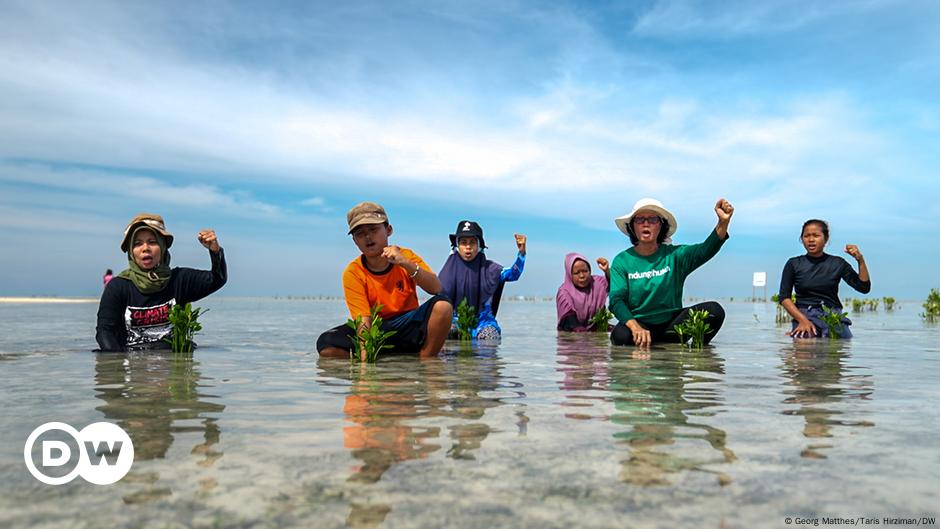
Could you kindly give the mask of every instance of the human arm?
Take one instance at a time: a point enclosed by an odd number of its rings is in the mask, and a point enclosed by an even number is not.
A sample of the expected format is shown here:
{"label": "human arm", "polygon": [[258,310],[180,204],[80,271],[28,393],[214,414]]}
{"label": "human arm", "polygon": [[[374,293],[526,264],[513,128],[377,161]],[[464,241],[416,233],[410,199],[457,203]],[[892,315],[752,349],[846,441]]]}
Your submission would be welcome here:
{"label": "human arm", "polygon": [[787,333],[788,336],[806,338],[817,335],[817,331],[815,325],[799,310],[791,299],[789,297],[780,300],[780,304],[793,319],[797,321],[797,327]]}
{"label": "human arm", "polygon": [[611,268],[611,274],[609,300],[609,309],[620,322],[626,322],[634,319],[633,314],[629,307],[629,284],[626,271],[623,268],[620,258],[615,258]]}
{"label": "human arm", "polygon": [[635,318],[629,306],[629,284],[628,275],[619,258],[615,258],[610,270],[610,282],[609,309],[619,321],[624,323],[631,332],[636,346],[648,346],[651,342],[651,334]]}
{"label": "human arm", "polygon": [[438,277],[424,262],[420,257],[413,253],[409,256],[405,255],[400,247],[395,245],[387,246],[383,251],[383,255],[388,261],[394,265],[401,266],[417,285],[429,294],[434,295],[439,294],[442,288],[441,283]]}
{"label": "human arm", "polygon": [[558,323],[557,328],[558,331],[572,332],[576,329],[582,326],[578,320],[576,315],[574,311],[571,311],[564,316]]}
{"label": "human arm", "polygon": [[853,244],[847,244],[845,248],[845,252],[855,258],[858,264],[859,269],[857,274],[849,266],[847,271],[843,275],[843,279],[851,286],[858,291],[864,294],[869,293],[871,288],[870,275],[864,257],[857,246]]}
{"label": "human arm", "polygon": [[108,283],[102,294],[97,315],[96,338],[100,350],[105,352],[122,351],[126,350],[127,333],[123,315],[127,305],[126,301],[121,294],[122,283],[126,281],[115,279]]}
{"label": "human arm", "polygon": [[197,240],[206,248],[211,252],[216,253],[220,252],[221,250],[215,231],[212,229],[206,229],[200,231],[197,235]]}
{"label": "human arm", "polygon": [[733,206],[725,198],[721,198],[717,201],[714,209],[718,218],[718,221],[715,230],[721,240],[727,239],[728,235],[728,229],[734,210]]}
{"label": "human arm", "polygon": [[[223,249],[219,246],[213,235],[213,241],[204,245],[209,250],[211,270],[198,270],[186,268],[177,269],[179,284],[179,302],[184,303],[197,301],[215,292],[224,286],[227,281],[227,265]],[[210,248],[213,244],[218,248],[214,251]]]}
{"label": "human arm", "polygon": [[608,286],[608,293],[610,286],[610,268],[609,263],[607,259],[599,256],[596,260],[598,267],[604,274],[607,280]]}
{"label": "human arm", "polygon": [[786,335],[800,337],[808,337],[817,335],[817,331],[814,325],[810,321],[796,306],[791,297],[795,279],[795,272],[792,260],[786,263],[781,276],[780,287],[778,295],[780,304],[787,312],[798,324],[796,328],[788,332]]}
{"label": "human arm", "polygon": [[525,256],[524,252],[519,252],[512,266],[501,269],[500,282],[512,282],[518,280],[521,276],[524,270],[525,262]]}
{"label": "human arm", "polygon": [[733,212],[733,207],[724,199],[719,199],[715,206],[715,212],[719,219],[715,228],[703,242],[695,244],[688,244],[675,246],[676,263],[681,267],[680,272],[683,278],[715,256],[729,237],[728,230],[728,225]]}
{"label": "human arm", "polygon": [[556,328],[560,331],[565,331],[570,332],[581,326],[576,313],[572,299],[568,292],[561,286],[556,293],[556,312],[558,316]]}

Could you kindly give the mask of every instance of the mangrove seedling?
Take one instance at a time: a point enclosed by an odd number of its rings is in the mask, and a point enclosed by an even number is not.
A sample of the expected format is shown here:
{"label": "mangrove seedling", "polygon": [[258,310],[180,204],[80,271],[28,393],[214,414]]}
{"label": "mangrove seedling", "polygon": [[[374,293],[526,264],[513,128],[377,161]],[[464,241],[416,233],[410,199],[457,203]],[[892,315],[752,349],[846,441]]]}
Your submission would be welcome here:
{"label": "mangrove seedling", "polygon": [[705,343],[705,335],[711,330],[709,325],[706,320],[709,314],[708,310],[690,310],[688,319],[675,326],[673,330],[679,337],[679,342],[685,344],[694,349],[702,349]]}
{"label": "mangrove seedling", "polygon": [[614,315],[610,312],[606,306],[602,306],[590,319],[588,322],[589,327],[593,326],[596,332],[607,332],[610,324],[610,320]]}
{"label": "mangrove seedling", "polygon": [[355,337],[352,341],[352,350],[350,356],[351,361],[362,361],[364,356],[366,362],[374,363],[377,359],[378,353],[384,349],[392,349],[393,345],[384,343],[398,331],[385,331],[380,327],[384,320],[379,314],[383,305],[377,305],[370,308],[369,325],[365,325],[362,314],[353,319],[349,319],[346,324],[355,331]]}
{"label": "mangrove seedling", "polygon": [[883,297],[882,300],[884,304],[884,307],[886,311],[893,311],[895,307],[896,301],[896,299],[892,297]]}
{"label": "mangrove seedling", "polygon": [[921,317],[930,322],[934,322],[940,319],[940,291],[934,288],[930,292],[927,299],[923,305],[924,311],[921,315]]}
{"label": "mangrove seedling", "polygon": [[822,307],[823,311],[821,318],[827,326],[829,330],[829,335],[830,339],[834,339],[840,337],[844,329],[842,321],[846,314],[841,312],[834,311],[827,306],[823,305]]}
{"label": "mangrove seedling", "polygon": [[851,299],[852,309],[853,313],[858,313],[862,311],[866,304],[864,300],[858,299]]}
{"label": "mangrove seedling", "polygon": [[476,313],[476,309],[467,302],[467,298],[463,298],[457,308],[457,330],[460,341],[468,341],[472,339],[472,333],[479,323]]}
{"label": "mangrove seedling", "polygon": [[163,340],[171,345],[171,350],[175,353],[192,353],[195,345],[193,339],[196,333],[202,330],[202,325],[198,321],[199,316],[209,311],[198,308],[193,309],[191,303],[186,303],[185,305],[175,304],[169,312],[168,319],[171,325],[171,335]]}

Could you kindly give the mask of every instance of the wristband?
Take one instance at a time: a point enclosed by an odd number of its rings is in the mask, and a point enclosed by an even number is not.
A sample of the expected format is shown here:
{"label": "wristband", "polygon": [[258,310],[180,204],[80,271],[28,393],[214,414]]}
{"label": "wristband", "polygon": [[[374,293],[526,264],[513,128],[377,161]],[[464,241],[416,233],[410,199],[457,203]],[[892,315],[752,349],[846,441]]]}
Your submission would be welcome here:
{"label": "wristband", "polygon": [[416,270],[409,276],[412,278],[416,278],[417,275],[420,270],[420,266],[416,264]]}

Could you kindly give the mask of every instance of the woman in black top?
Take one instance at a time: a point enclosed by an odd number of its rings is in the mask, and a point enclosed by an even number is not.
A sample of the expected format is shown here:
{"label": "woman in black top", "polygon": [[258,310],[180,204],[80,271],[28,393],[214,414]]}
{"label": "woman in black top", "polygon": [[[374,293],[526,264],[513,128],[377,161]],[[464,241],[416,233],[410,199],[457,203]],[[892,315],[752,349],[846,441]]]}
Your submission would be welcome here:
{"label": "woman in black top", "polygon": [[[829,239],[829,230],[827,222],[812,218],[804,223],[801,235],[801,240],[807,253],[788,260],[783,270],[779,294],[780,303],[793,318],[792,329],[787,335],[800,338],[829,335],[829,328],[823,320],[824,307],[839,314],[842,308],[837,292],[841,279],[858,291],[866,295],[871,289],[870,276],[863,256],[856,245],[846,244],[844,251],[857,260],[858,273],[841,257],[825,254],[823,250]],[[837,337],[849,339],[852,335],[848,327],[852,322],[844,317]],[[796,301],[790,299],[793,288],[796,294]]]}
{"label": "woman in black top", "polygon": [[96,338],[101,351],[120,351],[135,349],[168,348],[163,339],[168,337],[171,331],[168,315],[173,305],[194,302],[220,289],[227,281],[227,270],[223,251],[212,229],[200,231],[196,239],[209,250],[212,267],[211,272],[186,268],[170,268],[170,255],[168,251],[173,242],[173,235],[166,230],[162,217],[152,214],[140,214],[130,221],[125,230],[120,249],[128,254],[128,268],[112,279],[106,286],[99,305]]}

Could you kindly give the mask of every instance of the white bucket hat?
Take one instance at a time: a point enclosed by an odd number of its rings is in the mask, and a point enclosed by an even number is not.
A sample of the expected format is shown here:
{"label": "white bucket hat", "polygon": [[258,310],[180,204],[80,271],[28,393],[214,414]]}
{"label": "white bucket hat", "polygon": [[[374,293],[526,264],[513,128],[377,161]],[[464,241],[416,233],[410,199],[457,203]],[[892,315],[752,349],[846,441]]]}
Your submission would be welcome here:
{"label": "white bucket hat", "polygon": [[673,214],[666,209],[659,200],[651,198],[644,198],[637,201],[634,205],[632,210],[629,214],[615,218],[615,223],[620,231],[629,236],[629,226],[632,224],[633,218],[639,211],[644,210],[652,211],[668,222],[669,226],[668,231],[666,234],[666,239],[670,239],[677,229],[677,222]]}

